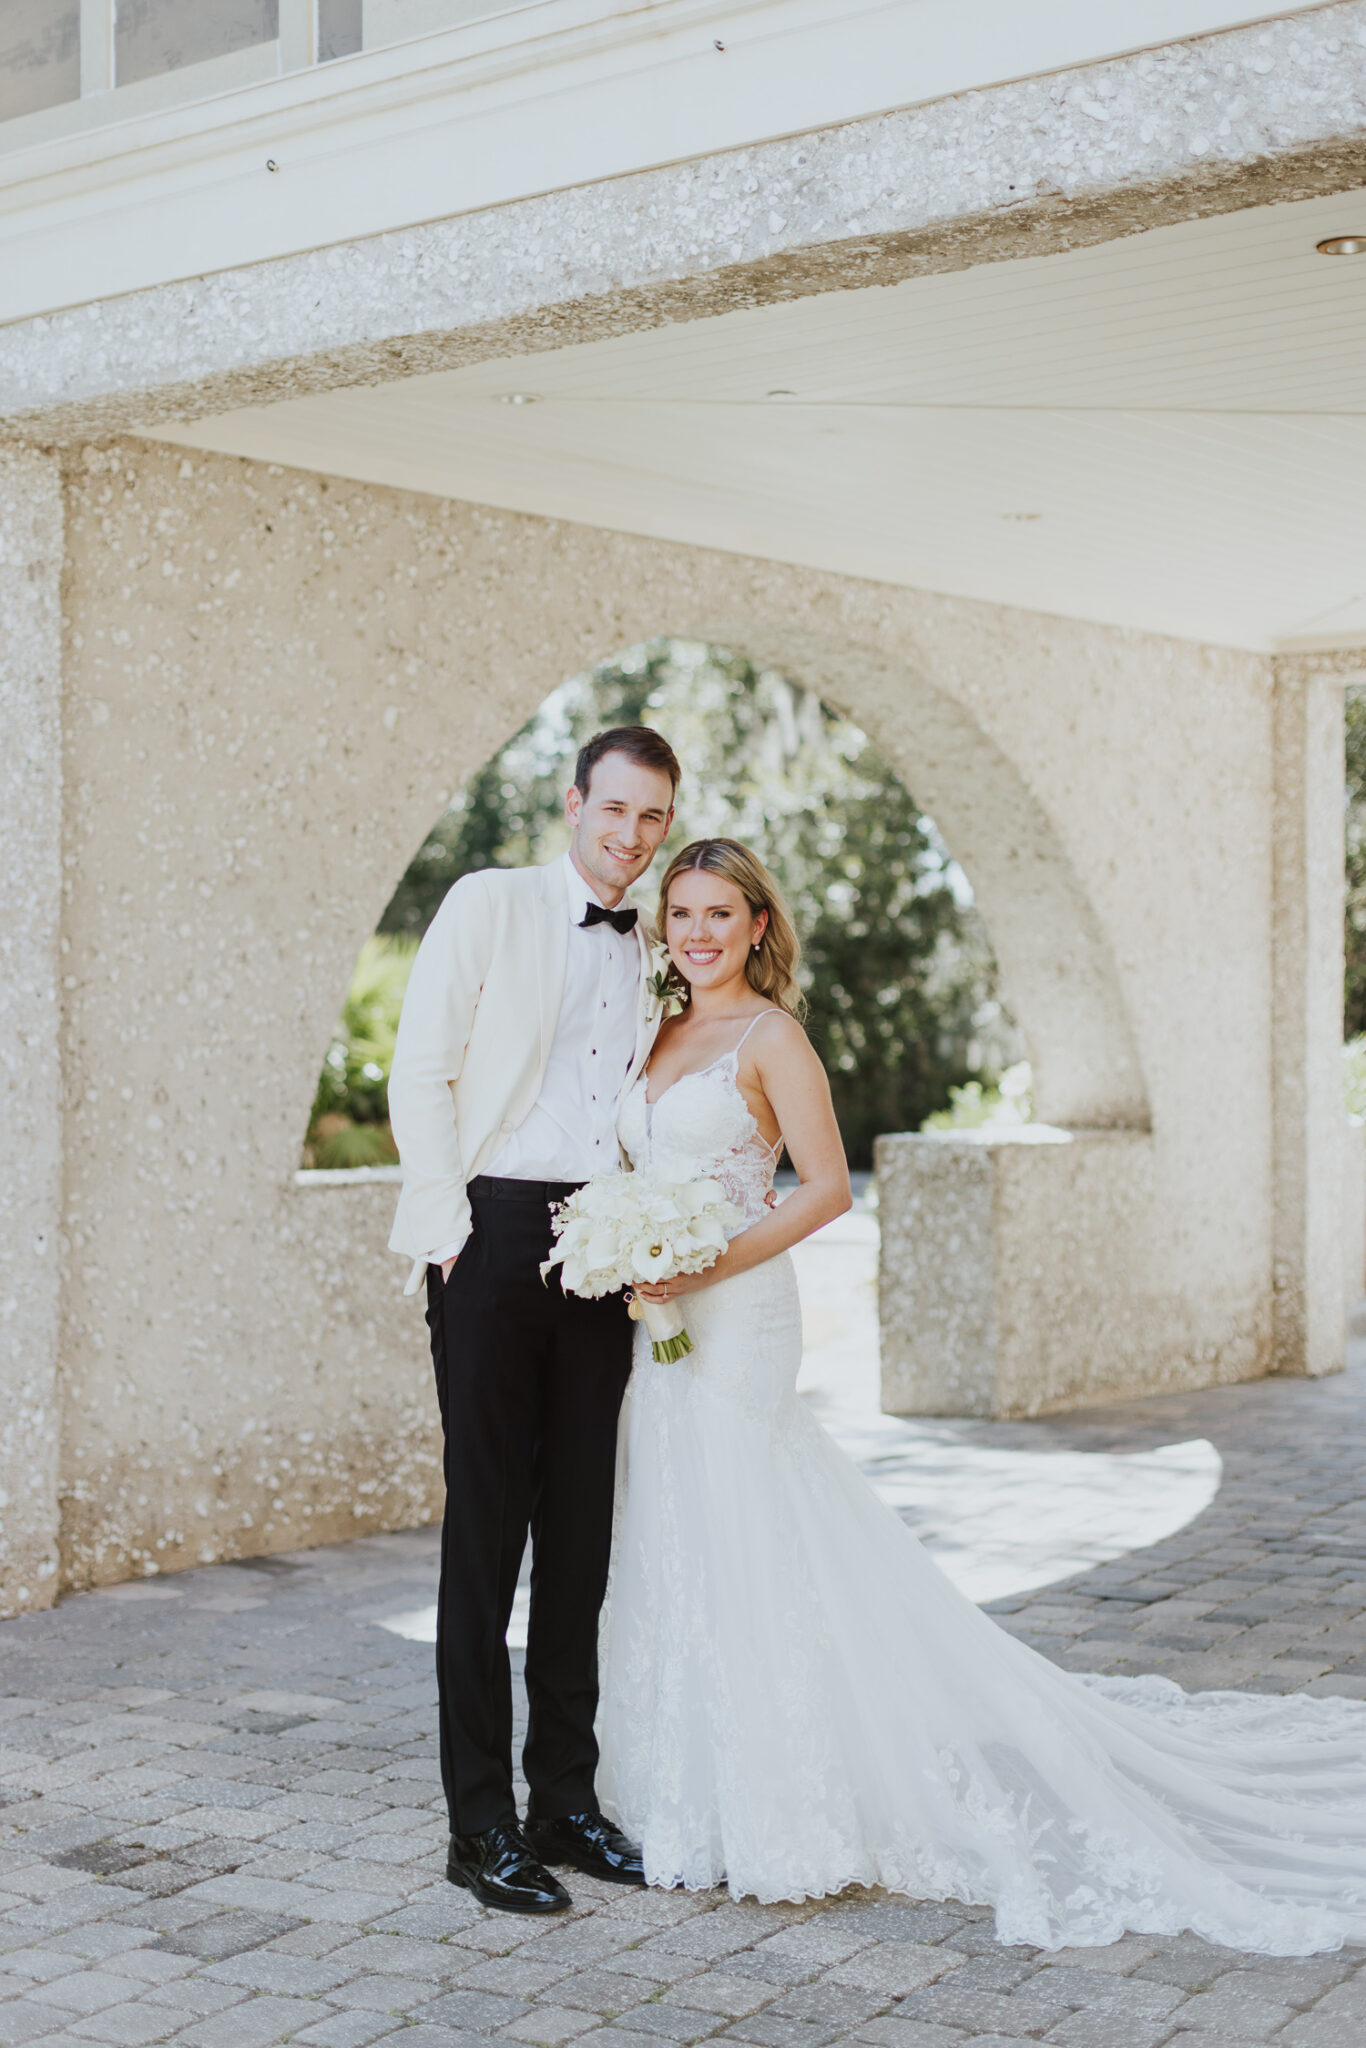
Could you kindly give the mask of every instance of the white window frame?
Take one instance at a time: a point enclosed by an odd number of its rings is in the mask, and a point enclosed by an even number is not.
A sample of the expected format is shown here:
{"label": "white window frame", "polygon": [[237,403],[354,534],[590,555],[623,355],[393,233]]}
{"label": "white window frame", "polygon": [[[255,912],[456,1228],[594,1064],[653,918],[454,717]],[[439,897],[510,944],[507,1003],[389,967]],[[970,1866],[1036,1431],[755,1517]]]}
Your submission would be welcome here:
{"label": "white window frame", "polygon": [[115,80],[114,0],[81,0],[80,33],[80,97],[0,122],[0,152],[24,148],[129,118],[212,97],[314,65],[317,59],[317,0],[279,0],[279,30],[277,38],[121,86]]}

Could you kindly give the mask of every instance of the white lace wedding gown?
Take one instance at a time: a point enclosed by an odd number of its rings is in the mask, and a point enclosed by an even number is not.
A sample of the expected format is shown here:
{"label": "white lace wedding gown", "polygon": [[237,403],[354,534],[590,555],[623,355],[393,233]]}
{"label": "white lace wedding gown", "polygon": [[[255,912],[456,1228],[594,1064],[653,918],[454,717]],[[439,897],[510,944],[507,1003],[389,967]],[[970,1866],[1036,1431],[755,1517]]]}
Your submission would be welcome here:
{"label": "white lace wedding gown", "polygon": [[[809,1413],[794,1391],[801,1350],[800,1307],[787,1254],[685,1297],[693,1354],[675,1365],[655,1365],[641,1333],[624,1417],[612,1575],[603,1626],[599,1789],[604,1808],[642,1846],[648,1881],[780,1901],[827,1895],[854,1883],[993,1906],[1000,1939],[1049,1948],[1187,1929],[1234,1948],[1292,1956],[1366,1940],[1366,1702],[1221,1692],[1188,1695],[1166,1679],[1074,1676],[1019,1643],[958,1593]],[[738,1049],[647,1104],[643,1076],[624,1099],[618,1128],[632,1162],[720,1180],[751,1222],[761,1218],[775,1163],[736,1086]]]}

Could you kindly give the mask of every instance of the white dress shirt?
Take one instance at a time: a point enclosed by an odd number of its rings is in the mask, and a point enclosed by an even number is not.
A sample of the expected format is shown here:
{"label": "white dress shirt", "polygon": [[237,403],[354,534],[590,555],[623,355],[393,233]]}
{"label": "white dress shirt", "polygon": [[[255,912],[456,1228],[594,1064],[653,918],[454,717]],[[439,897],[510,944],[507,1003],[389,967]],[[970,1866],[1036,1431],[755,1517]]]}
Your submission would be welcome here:
{"label": "white dress shirt", "polygon": [[[566,854],[564,860],[570,928],[559,1016],[539,1094],[533,1106],[486,1166],[491,1178],[583,1182],[597,1172],[616,1170],[619,1160],[615,1118],[633,1060],[640,989],[641,953],[634,933],[620,934],[607,922],[585,929],[581,924],[590,902],[602,902]],[[434,1250],[428,1262],[439,1265],[459,1254],[460,1242]]]}

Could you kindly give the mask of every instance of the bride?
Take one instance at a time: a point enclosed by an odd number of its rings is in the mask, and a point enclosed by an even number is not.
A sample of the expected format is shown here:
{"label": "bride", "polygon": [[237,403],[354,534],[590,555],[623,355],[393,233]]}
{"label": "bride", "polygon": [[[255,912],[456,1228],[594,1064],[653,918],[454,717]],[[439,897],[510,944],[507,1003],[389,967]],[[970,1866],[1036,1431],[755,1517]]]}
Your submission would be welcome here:
{"label": "bride", "polygon": [[[955,1590],[795,1395],[802,1327],[789,1247],[850,1205],[848,1177],[824,1071],[797,1021],[796,938],[771,877],[743,845],[713,838],[686,847],[663,876],[659,924],[688,1005],[662,1029],[648,1065],[623,1100],[618,1131],[633,1164],[721,1180],[746,1222],[709,1271],[640,1290],[654,1299],[686,1295],[691,1357],[657,1366],[640,1338],[621,1433],[617,1520],[603,1640],[599,1786],[605,1811],[641,1843],[647,1882],[778,1900],[820,1897],[854,1884],[993,1906],[1000,1939],[1052,1948],[1185,1930],[1238,1949],[1290,1956],[1366,1940],[1366,1704],[1331,1698],[1184,1693],[1167,1679],[1069,1675],[1011,1637]],[[766,1200],[784,1144],[801,1183],[778,1207]]]}

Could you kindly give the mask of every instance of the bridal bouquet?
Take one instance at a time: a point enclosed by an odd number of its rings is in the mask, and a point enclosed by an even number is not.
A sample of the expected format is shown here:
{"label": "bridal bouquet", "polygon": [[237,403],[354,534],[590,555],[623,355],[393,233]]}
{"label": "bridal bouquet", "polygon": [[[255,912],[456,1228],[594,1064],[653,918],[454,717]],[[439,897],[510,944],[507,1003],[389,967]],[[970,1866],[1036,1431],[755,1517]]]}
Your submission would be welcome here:
{"label": "bridal bouquet", "polygon": [[[543,1279],[557,1263],[562,1266],[562,1285],[568,1292],[596,1298],[644,1282],[650,1283],[708,1269],[725,1249],[728,1231],[743,1223],[743,1215],[715,1180],[672,1181],[639,1172],[597,1175],[552,1210],[556,1249],[540,1268]],[[631,1307],[650,1335],[654,1360],[672,1363],[692,1351],[679,1303],[648,1303],[637,1297]]]}

